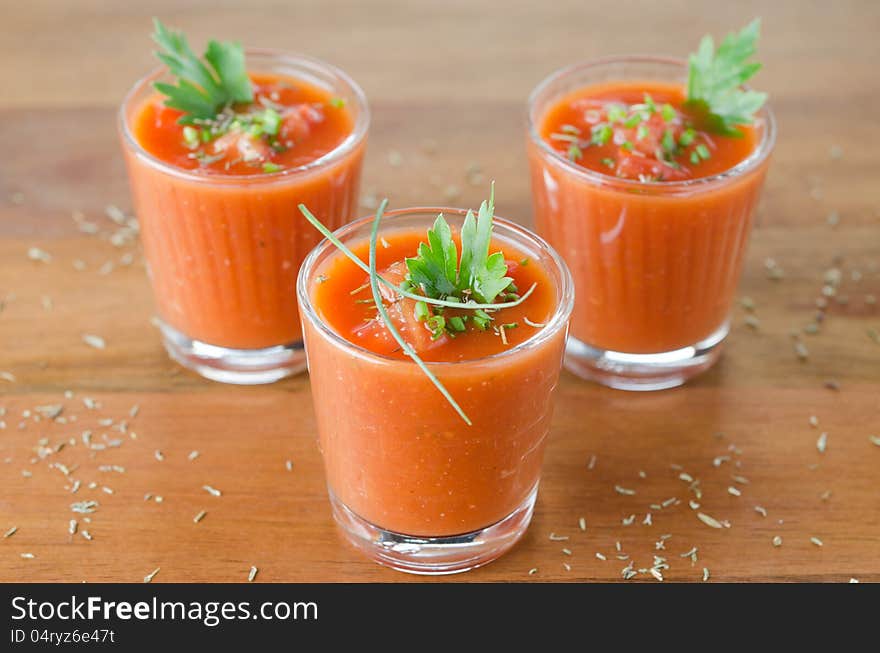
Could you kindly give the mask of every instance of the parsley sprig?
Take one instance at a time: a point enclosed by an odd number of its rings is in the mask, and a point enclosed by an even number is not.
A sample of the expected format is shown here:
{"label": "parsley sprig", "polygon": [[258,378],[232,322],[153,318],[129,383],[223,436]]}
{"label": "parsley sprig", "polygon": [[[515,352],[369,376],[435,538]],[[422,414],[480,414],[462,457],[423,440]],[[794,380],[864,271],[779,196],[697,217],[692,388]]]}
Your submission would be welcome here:
{"label": "parsley sprig", "polygon": [[741,136],[738,126],[753,123],[755,113],[762,107],[768,97],[766,93],[743,89],[742,85],[761,69],[761,63],[748,61],[756,52],[756,46],[760,31],[760,19],[755,19],[738,33],[729,33],[716,50],[711,35],[704,36],[697,51],[690,55],[687,89],[687,103],[705,116],[708,128],[721,134],[731,136]]}
{"label": "parsley sprig", "polygon": [[[441,214],[428,234],[429,244],[421,243],[418,257],[405,260],[409,269],[411,260],[418,271],[416,275],[410,274],[402,284],[396,285],[380,275],[376,267],[376,250],[379,226],[388,201],[381,201],[373,222],[369,246],[369,260],[366,264],[343,243],[302,204],[297,207],[305,218],[344,255],[369,275],[369,284],[379,316],[404,353],[414,361],[469,427],[473,423],[448,391],[406,340],[402,336],[388,314],[379,287],[380,282],[398,295],[415,301],[415,314],[438,337],[444,333],[454,335],[465,330],[465,316],[443,316],[441,311],[447,307],[474,311],[468,316],[478,329],[484,330],[492,319],[488,312],[516,306],[524,302],[536,288],[535,283],[524,293],[506,292],[504,296],[508,301],[494,302],[501,292],[514,290],[513,280],[505,276],[507,268],[502,251],[489,255],[494,209],[494,183],[489,199],[482,204],[476,218],[470,210],[466,216],[461,232],[462,252],[460,261],[449,226]],[[501,330],[515,327],[516,323],[502,325]],[[427,305],[435,306],[433,314]]]}
{"label": "parsley sprig", "polygon": [[176,84],[157,82],[153,86],[161,93],[167,96],[166,105],[184,112],[178,122],[182,124],[192,124],[197,121],[213,119],[224,107],[232,104],[253,102],[254,96],[252,86],[246,70],[244,53],[241,44],[233,42],[209,41],[202,61],[192,51],[184,34],[167,29],[158,19],[154,19],[155,31],[152,38],[162,50],[156,55],[177,78]]}
{"label": "parsley sprig", "polygon": [[494,210],[494,183],[488,201],[482,202],[476,217],[470,209],[466,215],[461,231],[462,248],[460,261],[450,228],[442,214],[437,217],[432,229],[428,230],[428,243],[421,243],[416,257],[405,259],[411,282],[429,297],[442,299],[452,297],[465,302],[474,297],[481,304],[491,304],[500,293],[509,287],[513,280],[506,276],[507,268],[502,251],[489,254]]}

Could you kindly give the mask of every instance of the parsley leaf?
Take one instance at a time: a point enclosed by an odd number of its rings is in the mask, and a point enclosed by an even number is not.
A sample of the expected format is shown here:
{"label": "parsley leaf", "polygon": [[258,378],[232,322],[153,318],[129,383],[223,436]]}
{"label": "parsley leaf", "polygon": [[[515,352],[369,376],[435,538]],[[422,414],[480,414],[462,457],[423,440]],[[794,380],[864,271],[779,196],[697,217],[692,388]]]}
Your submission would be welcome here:
{"label": "parsley leaf", "polygon": [[687,104],[704,115],[709,128],[721,134],[735,136],[742,134],[735,126],[749,124],[766,100],[768,94],[742,88],[743,84],[761,69],[761,63],[747,61],[755,54],[760,30],[760,19],[755,19],[738,33],[728,34],[716,50],[711,35],[704,36],[697,51],[690,55],[687,91]]}
{"label": "parsley leaf", "polygon": [[503,253],[499,251],[489,255],[489,249],[492,232],[492,221],[494,214],[494,184],[492,184],[489,201],[483,201],[475,219],[472,211],[468,212],[461,229],[462,252],[458,286],[460,291],[470,291],[481,303],[492,303],[496,296],[504,290],[512,283],[512,278],[506,277],[507,267]]}
{"label": "parsley leaf", "polygon": [[457,248],[452,238],[451,229],[441,214],[437,218],[432,229],[428,229],[428,243],[420,243],[417,257],[405,259],[412,283],[421,287],[429,297],[438,298],[456,294],[458,287],[457,281],[458,277],[457,265],[458,261]]}
{"label": "parsley leaf", "polygon": [[167,98],[165,105],[185,112],[178,122],[182,124],[191,124],[197,120],[213,119],[223,107],[232,103],[245,103],[253,101],[253,90],[246,70],[244,53],[240,43],[209,41],[204,57],[205,63],[192,52],[184,34],[168,30],[158,19],[154,19],[155,31],[152,38],[162,50],[155,54],[178,79],[176,84],[157,82],[153,86]]}

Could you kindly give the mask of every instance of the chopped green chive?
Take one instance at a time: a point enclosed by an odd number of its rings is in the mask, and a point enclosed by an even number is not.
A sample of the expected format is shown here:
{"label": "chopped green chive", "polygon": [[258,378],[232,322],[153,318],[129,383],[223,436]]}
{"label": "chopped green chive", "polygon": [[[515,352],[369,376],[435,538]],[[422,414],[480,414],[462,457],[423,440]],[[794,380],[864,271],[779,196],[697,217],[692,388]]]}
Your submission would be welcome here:
{"label": "chopped green chive", "polygon": [[671,154],[675,152],[676,148],[676,143],[671,129],[666,129],[663,134],[661,142],[662,147],[665,152]]}
{"label": "chopped green chive", "polygon": [[264,173],[271,173],[278,172],[283,170],[283,166],[271,162],[267,162],[263,164],[262,169]]}
{"label": "chopped green chive", "polygon": [[691,163],[691,164],[696,165],[700,163],[700,159],[696,151],[692,151],[689,158]]}
{"label": "chopped green chive", "polygon": [[705,144],[701,143],[696,146],[696,152],[700,158],[704,160],[708,160],[711,156],[710,152]]}
{"label": "chopped green chive", "polygon": [[199,130],[191,126],[188,125],[183,127],[183,136],[186,147],[190,149],[195,149],[199,146],[200,138]]}
{"label": "chopped green chive", "polygon": [[625,150],[630,152],[633,151],[634,147],[633,143],[631,141],[627,140],[621,144],[621,148]]}
{"label": "chopped green chive", "polygon": [[672,122],[676,117],[677,113],[673,106],[669,104],[664,104],[661,108],[661,116],[665,122]]}
{"label": "chopped green chive", "polygon": [[441,315],[434,315],[426,320],[426,323],[432,335],[432,340],[437,340],[445,334],[446,326],[446,319]]}
{"label": "chopped green chive", "polygon": [[626,119],[623,123],[623,126],[627,128],[632,128],[639,124],[639,123],[643,122],[643,116],[639,113],[635,113],[635,114]]}
{"label": "chopped green chive", "polygon": [[611,168],[615,167],[616,163],[614,159],[607,157],[601,159],[601,163],[607,167]]}
{"label": "chopped green chive", "polygon": [[281,123],[281,117],[278,112],[271,108],[267,108],[263,113],[260,120],[263,133],[271,135],[277,135],[280,129]]}
{"label": "chopped green chive", "polygon": [[679,139],[679,144],[683,147],[687,147],[692,144],[696,137],[696,131],[692,128],[689,127],[684,131]]}
{"label": "chopped green chive", "polygon": [[602,123],[592,128],[592,142],[597,145],[606,145],[613,135],[613,129],[608,123]]}
{"label": "chopped green chive", "polygon": [[428,319],[430,315],[428,307],[425,302],[420,301],[415,303],[415,307],[414,312],[415,316],[418,321],[424,321]]}
{"label": "chopped green chive", "polygon": [[648,127],[644,124],[640,124],[637,129],[636,137],[639,141],[643,140],[647,137],[649,132]]}
{"label": "chopped green chive", "polygon": [[460,332],[465,331],[465,323],[463,318],[459,316],[452,316],[447,321],[449,329],[453,331]]}
{"label": "chopped green chive", "polygon": [[627,114],[626,110],[622,105],[616,104],[611,104],[607,109],[607,116],[609,121],[613,123],[621,121],[625,119]]}
{"label": "chopped green chive", "polygon": [[343,108],[346,103],[344,98],[338,97],[333,97],[330,101],[331,106],[335,108]]}
{"label": "chopped green chive", "polygon": [[651,114],[655,113],[657,109],[656,105],[653,99],[649,94],[645,93],[644,98],[644,103]]}
{"label": "chopped green chive", "polygon": [[583,152],[579,146],[575,143],[571,143],[569,147],[567,152],[568,158],[572,161],[576,161],[580,160],[583,156]]}

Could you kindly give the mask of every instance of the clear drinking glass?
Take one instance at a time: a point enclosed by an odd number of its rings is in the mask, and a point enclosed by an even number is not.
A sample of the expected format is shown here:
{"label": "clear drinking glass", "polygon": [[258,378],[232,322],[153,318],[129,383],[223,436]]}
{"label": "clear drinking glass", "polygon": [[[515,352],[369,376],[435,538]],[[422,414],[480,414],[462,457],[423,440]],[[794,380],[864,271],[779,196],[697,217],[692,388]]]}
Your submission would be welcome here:
{"label": "clear drinking glass", "polygon": [[[532,515],[573,300],[573,284],[566,265],[546,242],[518,225],[496,217],[493,240],[503,248],[505,243],[529,257],[529,265],[541,265],[554,288],[556,301],[552,317],[530,339],[499,354],[458,362],[427,363],[474,423],[467,426],[412,360],[385,357],[351,343],[331,328],[311,299],[329,263],[342,254],[326,240],[303,263],[297,286],[319,437],[333,513],[344,537],[374,560],[402,571],[425,574],[457,573],[485,564],[507,551],[524,534]],[[441,211],[454,230],[460,229],[466,211],[446,208],[413,208],[387,212],[379,234],[390,241],[396,232],[425,234]],[[338,239],[351,246],[367,241],[372,220],[369,216],[337,230]]]}
{"label": "clear drinking glass", "polygon": [[569,92],[603,82],[661,80],[665,82],[685,81],[688,69],[684,61],[654,57],[613,57],[573,66],[555,72],[537,86],[529,98],[527,145],[537,230],[560,252],[572,271],[577,295],[564,365],[575,374],[618,389],[651,390],[674,387],[711,366],[717,359],[729,328],[729,316],[754,215],[777,132],[773,115],[767,105],[757,114],[757,146],[748,158],[722,174],[679,182],[643,182],[618,178],[578,166],[543,141],[538,129],[545,112]]}
{"label": "clear drinking glass", "polygon": [[296,209],[299,202],[306,203],[324,223],[334,228],[343,224],[356,212],[363,155],[370,118],[365,96],[357,84],[339,69],[310,57],[254,48],[246,51],[249,72],[280,74],[324,88],[343,100],[353,115],[353,130],[338,147],[308,164],[274,173],[232,176],[202,175],[170,165],[147,152],[134,137],[131,123],[142,103],[156,93],[151,83],[171,79],[166,69],[161,67],[136,83],[125,99],[119,113],[119,129],[165,347],[174,360],[212,380],[243,384],[268,383],[306,369],[295,289],[299,265],[321,238]]}

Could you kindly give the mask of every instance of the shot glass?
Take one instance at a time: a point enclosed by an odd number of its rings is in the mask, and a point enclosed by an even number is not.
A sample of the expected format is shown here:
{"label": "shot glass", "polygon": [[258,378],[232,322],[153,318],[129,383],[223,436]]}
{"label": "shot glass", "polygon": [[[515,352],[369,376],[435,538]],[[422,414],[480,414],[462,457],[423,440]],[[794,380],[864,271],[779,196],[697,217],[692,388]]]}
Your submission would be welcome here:
{"label": "shot glass", "polygon": [[153,81],[168,81],[167,69],[158,69],[137,82],[126,97],[119,112],[118,125],[165,348],[174,360],[207,378],[227,383],[246,384],[268,383],[304,370],[306,363],[296,297],[296,278],[302,261],[320,239],[295,208],[301,202],[308,204],[325,223],[337,228],[353,215],[357,206],[361,168],[370,116],[365,96],[357,84],[342,71],[317,59],[269,50],[247,50],[248,72],[288,76],[331,91],[352,112],[353,129],[335,149],[307,164],[272,173],[245,175],[204,175],[169,164],[146,151],[136,140],[131,124],[140,106],[154,96]]}
{"label": "shot glass", "polygon": [[[546,242],[522,227],[497,217],[494,222],[494,243],[527,255],[530,265],[540,266],[551,286],[555,304],[550,318],[529,339],[499,353],[469,360],[427,363],[472,421],[470,427],[452,409],[413,361],[376,354],[342,336],[329,325],[325,315],[333,308],[314,303],[315,290],[333,260],[343,254],[325,240],[307,257],[299,274],[298,289],[320,447],[323,456],[332,512],[344,538],[375,561],[401,571],[422,574],[445,574],[465,571],[490,562],[512,547],[527,529],[535,505],[543,458],[574,297],[572,279],[564,262]],[[425,233],[441,211],[455,231],[460,228],[466,212],[458,209],[416,208],[387,212],[379,236],[393,243],[396,234]],[[353,222],[335,233],[349,248],[368,239],[372,217]]]}
{"label": "shot glass", "polygon": [[766,106],[756,115],[757,145],[747,159],[718,175],[681,181],[644,182],[619,178],[579,166],[550,147],[539,134],[539,124],[548,109],[565,96],[581,88],[605,82],[655,80],[686,83],[687,63],[674,59],[635,56],[608,58],[569,67],[553,73],[536,87],[529,98],[527,143],[536,229],[567,261],[575,281],[576,297],[564,366],[576,374],[614,388],[633,390],[654,390],[674,387],[710,367],[716,361],[729,330],[729,317],[754,216],[775,140],[776,128],[772,111]]}

